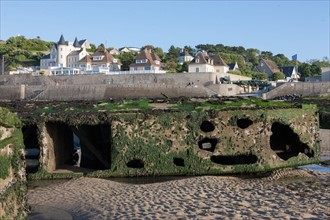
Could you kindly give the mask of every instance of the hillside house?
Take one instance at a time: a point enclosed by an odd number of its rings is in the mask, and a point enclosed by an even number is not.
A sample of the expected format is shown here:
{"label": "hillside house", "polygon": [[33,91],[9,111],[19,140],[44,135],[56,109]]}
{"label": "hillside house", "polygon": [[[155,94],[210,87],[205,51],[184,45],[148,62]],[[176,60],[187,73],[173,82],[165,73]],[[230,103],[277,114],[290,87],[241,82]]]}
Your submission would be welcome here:
{"label": "hillside house", "polygon": [[[48,69],[51,67],[69,67],[68,64],[68,59],[67,59],[69,54],[74,51],[80,51],[81,49],[85,50],[90,48],[90,45],[87,40],[82,40],[80,41],[76,38],[74,42],[71,42],[65,41],[63,36],[62,34],[59,40],[56,44],[52,45],[50,53],[42,57],[40,61],[40,69]],[[69,65],[73,65],[77,63],[71,60]]]}
{"label": "hillside house", "polygon": [[90,55],[88,54],[78,61],[80,70],[84,73],[108,73],[116,71],[120,71],[121,67],[121,64],[118,59],[114,58],[109,52],[107,49],[98,49],[94,54]]}
{"label": "hillside house", "polygon": [[188,68],[188,72],[210,72],[227,73],[229,69],[228,65],[223,60],[220,55],[209,55],[204,51],[200,51],[194,58],[190,63]]}
{"label": "hillside house", "polygon": [[279,67],[280,71],[285,75],[285,80],[289,82],[290,81],[294,80],[298,80],[300,78],[300,74],[299,76],[298,72],[294,66],[283,66]]}
{"label": "hillside house", "polygon": [[261,59],[258,65],[259,66],[254,67],[253,71],[256,72],[265,73],[267,74],[269,79],[272,78],[273,74],[277,72],[280,72],[280,70],[274,61],[271,60]]}
{"label": "hillside house", "polygon": [[130,65],[130,72],[133,73],[137,72],[142,73],[165,73],[163,64],[161,63],[161,59],[154,53],[149,49],[146,48],[146,49],[139,53],[137,55],[135,58],[135,62]]}

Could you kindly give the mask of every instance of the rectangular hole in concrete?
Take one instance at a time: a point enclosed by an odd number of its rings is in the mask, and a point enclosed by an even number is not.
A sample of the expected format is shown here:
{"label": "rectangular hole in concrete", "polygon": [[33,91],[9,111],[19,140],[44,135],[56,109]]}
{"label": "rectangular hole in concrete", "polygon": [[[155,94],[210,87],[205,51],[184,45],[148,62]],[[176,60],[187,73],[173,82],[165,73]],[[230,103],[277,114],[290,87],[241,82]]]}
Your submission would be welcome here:
{"label": "rectangular hole in concrete", "polygon": [[46,123],[47,137],[47,146],[51,152],[48,157],[49,162],[46,162],[48,168],[47,171],[52,171],[60,169],[67,169],[71,171],[84,172],[98,170],[109,169],[111,162],[110,125],[105,124],[92,126],[88,125],[70,126],[63,123],[49,122]]}
{"label": "rectangular hole in concrete", "polygon": [[38,139],[38,130],[37,125],[33,124],[31,125],[26,125],[22,127],[23,138],[25,149],[26,155],[25,153],[26,161],[26,172],[29,173],[33,173],[37,171],[38,171],[39,166],[40,148],[39,142]]}

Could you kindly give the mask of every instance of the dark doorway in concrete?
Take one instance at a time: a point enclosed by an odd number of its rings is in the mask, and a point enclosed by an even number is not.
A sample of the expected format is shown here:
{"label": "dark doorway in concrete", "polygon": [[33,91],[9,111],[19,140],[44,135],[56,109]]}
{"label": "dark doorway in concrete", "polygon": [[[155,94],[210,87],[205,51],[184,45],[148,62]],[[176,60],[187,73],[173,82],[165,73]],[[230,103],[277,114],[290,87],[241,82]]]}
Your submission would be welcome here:
{"label": "dark doorway in concrete", "polygon": [[284,160],[288,160],[289,158],[297,156],[300,152],[305,154],[309,157],[313,157],[314,153],[312,149],[310,149],[308,145],[304,143],[301,142],[299,136],[291,129],[289,125],[286,125],[279,122],[274,122],[272,125],[271,130],[273,134],[271,135],[270,140],[270,146],[273,151],[282,159]]}
{"label": "dark doorway in concrete", "polygon": [[130,168],[137,168],[139,169],[144,168],[144,161],[140,159],[133,159],[126,163],[126,166]]}
{"label": "dark doorway in concrete", "polygon": [[253,121],[247,118],[240,118],[242,119],[238,119],[237,122],[237,126],[243,129],[247,128],[254,123],[253,122]]}
{"label": "dark doorway in concrete", "polygon": [[215,138],[205,138],[201,140],[198,143],[200,149],[212,152],[214,152],[216,146],[218,142],[219,141]]}
{"label": "dark doorway in concrete", "polygon": [[215,127],[210,121],[203,121],[200,127],[203,132],[209,132],[214,131]]}
{"label": "dark doorway in concrete", "polygon": [[[109,125],[93,125],[95,126],[88,125],[70,126],[63,123],[47,122],[46,125],[47,130],[53,145],[56,169],[71,169],[74,171],[87,171],[80,168],[92,169],[91,170],[109,169],[111,160],[110,127]],[[76,152],[78,148],[80,152],[77,158]],[[79,158],[79,166],[75,164]],[[78,142],[79,146],[76,146]]]}
{"label": "dark doorway in concrete", "polygon": [[173,163],[177,166],[185,167],[183,166],[185,166],[184,159],[183,158],[179,158],[175,157],[174,159],[173,157]]}
{"label": "dark doorway in concrete", "polygon": [[246,154],[248,155],[228,155],[230,156],[219,155],[211,156],[211,161],[218,164],[227,165],[231,165],[248,164],[252,164],[256,163],[258,159],[256,155],[250,154]]}
{"label": "dark doorway in concrete", "polygon": [[26,161],[26,172],[28,173],[32,173],[37,172],[39,167],[40,147],[38,139],[39,134],[37,126],[38,125],[27,125],[22,127],[23,138],[26,154],[25,153]]}

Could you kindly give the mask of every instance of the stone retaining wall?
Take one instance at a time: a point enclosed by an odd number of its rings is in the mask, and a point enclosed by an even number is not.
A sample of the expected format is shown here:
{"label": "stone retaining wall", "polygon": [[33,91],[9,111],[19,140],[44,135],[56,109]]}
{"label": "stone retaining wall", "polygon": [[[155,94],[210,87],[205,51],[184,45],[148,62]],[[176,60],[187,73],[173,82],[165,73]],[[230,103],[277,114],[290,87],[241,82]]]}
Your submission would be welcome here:
{"label": "stone retaining wall", "polygon": [[0,107],[0,219],[22,219],[26,215],[25,211],[26,205],[26,187],[25,168],[25,164],[23,159],[25,154],[24,152],[23,139],[21,131],[21,123],[15,114],[11,113],[6,109]]}

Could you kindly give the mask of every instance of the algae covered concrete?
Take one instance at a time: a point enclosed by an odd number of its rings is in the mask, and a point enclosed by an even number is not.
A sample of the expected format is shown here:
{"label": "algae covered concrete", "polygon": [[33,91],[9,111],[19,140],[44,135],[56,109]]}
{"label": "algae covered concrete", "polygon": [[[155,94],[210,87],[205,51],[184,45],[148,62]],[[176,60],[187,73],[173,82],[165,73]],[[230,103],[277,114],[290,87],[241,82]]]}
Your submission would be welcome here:
{"label": "algae covered concrete", "polygon": [[25,209],[26,207],[26,182],[25,171],[24,154],[23,137],[21,131],[22,124],[17,115],[4,108],[0,108],[0,219],[23,219],[26,215]]}
{"label": "algae covered concrete", "polygon": [[[87,109],[76,109],[66,106],[64,111],[60,105],[38,109],[33,122],[37,122],[40,153],[40,165],[37,173],[31,174],[31,178],[59,178],[82,175],[101,177],[122,176],[140,176],[226,174],[264,172],[285,167],[291,167],[314,163],[319,160],[319,124],[316,106],[312,105],[296,106],[250,99],[237,102],[229,100],[208,99],[198,100],[163,101],[141,100],[122,100],[118,102],[112,102],[96,103]],[[81,136],[81,162],[80,167],[73,166],[69,156],[73,153],[73,134]]]}

